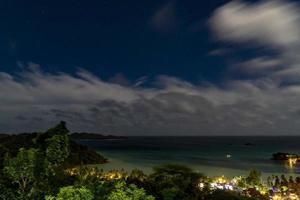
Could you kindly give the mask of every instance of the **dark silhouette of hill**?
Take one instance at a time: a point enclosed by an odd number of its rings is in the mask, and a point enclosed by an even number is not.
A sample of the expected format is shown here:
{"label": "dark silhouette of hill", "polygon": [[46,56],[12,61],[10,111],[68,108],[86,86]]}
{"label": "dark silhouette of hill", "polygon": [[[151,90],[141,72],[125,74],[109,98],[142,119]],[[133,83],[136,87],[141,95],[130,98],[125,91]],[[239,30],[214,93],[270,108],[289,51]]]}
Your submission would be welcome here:
{"label": "dark silhouette of hill", "polygon": [[53,135],[68,134],[70,139],[70,155],[66,161],[65,160],[65,165],[72,166],[83,164],[102,164],[107,162],[107,159],[93,150],[84,145],[79,144],[70,137],[69,131],[66,127],[65,122],[60,122],[58,125],[50,129],[43,133],[34,132],[32,133],[23,133],[10,135],[8,134],[0,134],[0,166],[2,168],[5,155],[8,154],[12,156],[16,156],[20,148],[24,148],[28,149],[37,147],[42,149],[46,146],[45,141],[53,136]]}

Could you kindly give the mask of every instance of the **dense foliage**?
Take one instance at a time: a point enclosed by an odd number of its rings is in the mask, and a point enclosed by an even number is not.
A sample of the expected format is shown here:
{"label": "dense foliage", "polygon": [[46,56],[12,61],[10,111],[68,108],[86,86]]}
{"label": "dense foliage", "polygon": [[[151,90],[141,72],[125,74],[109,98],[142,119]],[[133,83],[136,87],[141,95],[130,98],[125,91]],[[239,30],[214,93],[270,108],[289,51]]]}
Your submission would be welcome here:
{"label": "dense foliage", "polygon": [[[64,122],[60,122],[56,127],[52,128],[47,131],[43,133],[36,133],[38,132],[30,133],[21,133],[16,135],[12,135],[0,134],[0,169],[3,168],[4,159],[7,152],[12,158],[18,154],[20,148],[30,149],[31,148],[39,149],[45,151],[52,138],[53,141],[55,139],[51,137],[55,137],[58,139],[65,139],[62,137],[68,137],[67,140],[69,140],[69,150],[68,156],[65,160],[64,164],[70,166],[74,165],[87,164],[101,164],[107,162],[105,158],[97,153],[93,150],[88,148],[87,146],[76,143],[70,136],[68,129],[66,127]],[[51,143],[54,148],[49,147],[49,151],[55,150],[55,148],[59,148],[60,143],[55,144]]]}
{"label": "dense foliage", "polygon": [[[129,173],[122,171],[113,171],[105,172],[94,166],[78,165],[71,165],[70,159],[75,158],[82,162],[84,158],[76,155],[72,149],[73,142],[69,137],[69,133],[65,126],[64,121],[57,126],[48,130],[44,134],[37,133],[33,135],[23,135],[22,138],[31,141],[26,143],[19,141],[15,143],[18,150],[9,151],[6,144],[15,144],[10,141],[2,144],[0,147],[0,153],[2,156],[0,172],[0,200],[81,200],[174,200],[244,200],[265,199],[269,196],[253,192],[251,189],[261,185],[261,174],[255,170],[251,171],[247,177],[242,177],[236,180],[237,185],[246,190],[242,191],[222,190],[212,188],[213,180],[185,166],[171,164],[162,166],[154,167],[152,174],[146,174],[142,171],[137,169]],[[281,182],[275,177],[269,180],[270,185],[277,183],[279,187],[287,181],[284,177],[281,177]],[[11,149],[16,148],[11,145]]]}
{"label": "dense foliage", "polygon": [[65,187],[61,187],[56,197],[49,195],[50,196],[46,196],[46,200],[83,200],[93,200],[94,197],[92,192],[84,187],[77,187],[77,188],[73,186],[69,186]]}

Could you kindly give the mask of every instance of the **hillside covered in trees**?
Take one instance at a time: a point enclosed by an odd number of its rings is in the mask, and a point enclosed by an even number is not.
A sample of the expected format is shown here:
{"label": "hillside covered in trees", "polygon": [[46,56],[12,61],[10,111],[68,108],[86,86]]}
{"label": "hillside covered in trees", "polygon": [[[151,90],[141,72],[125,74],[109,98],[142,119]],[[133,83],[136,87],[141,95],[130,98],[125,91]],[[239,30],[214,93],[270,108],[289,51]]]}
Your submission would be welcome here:
{"label": "hillside covered in trees", "polygon": [[[63,164],[69,166],[73,166],[83,164],[102,164],[107,162],[107,159],[102,156],[93,150],[84,145],[77,143],[69,137],[69,131],[66,127],[65,122],[61,122],[55,127],[50,129],[43,133],[36,133],[38,132],[30,133],[24,133],[12,135],[4,134],[0,134],[0,167],[3,166],[5,155],[14,156],[18,154],[20,148],[28,149],[32,148],[36,148],[46,150],[48,144],[51,139],[55,142],[63,142],[68,143],[70,151]],[[54,140],[56,139],[59,140],[59,141]]]}

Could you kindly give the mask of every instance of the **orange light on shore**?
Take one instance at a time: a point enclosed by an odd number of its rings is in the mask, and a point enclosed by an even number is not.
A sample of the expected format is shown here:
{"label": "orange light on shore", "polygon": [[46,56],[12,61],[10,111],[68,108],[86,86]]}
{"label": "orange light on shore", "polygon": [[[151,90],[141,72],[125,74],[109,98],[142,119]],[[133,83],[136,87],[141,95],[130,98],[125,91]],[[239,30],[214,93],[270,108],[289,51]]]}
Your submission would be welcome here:
{"label": "orange light on shore", "polygon": [[288,158],[288,166],[291,168],[295,167],[294,166],[294,164],[295,166],[298,160],[298,158]]}

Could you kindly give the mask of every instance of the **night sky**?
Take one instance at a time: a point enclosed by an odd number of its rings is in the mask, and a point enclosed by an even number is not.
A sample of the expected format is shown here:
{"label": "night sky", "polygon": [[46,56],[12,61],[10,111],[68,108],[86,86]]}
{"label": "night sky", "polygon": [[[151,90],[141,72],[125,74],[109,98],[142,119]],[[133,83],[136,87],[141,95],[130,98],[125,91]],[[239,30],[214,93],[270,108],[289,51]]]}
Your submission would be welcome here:
{"label": "night sky", "polygon": [[107,134],[132,135],[300,135],[300,68],[299,64],[300,46],[300,4],[295,1],[223,1],[175,0],[171,1],[145,0],[96,0],[32,1],[9,0],[0,2],[0,132],[12,132],[41,131],[64,119],[72,131],[88,131]]}

